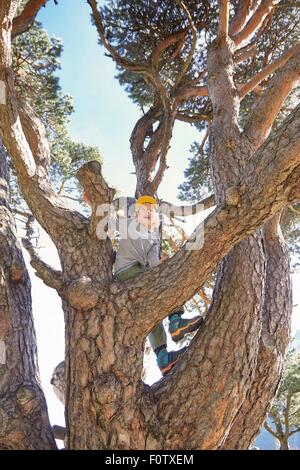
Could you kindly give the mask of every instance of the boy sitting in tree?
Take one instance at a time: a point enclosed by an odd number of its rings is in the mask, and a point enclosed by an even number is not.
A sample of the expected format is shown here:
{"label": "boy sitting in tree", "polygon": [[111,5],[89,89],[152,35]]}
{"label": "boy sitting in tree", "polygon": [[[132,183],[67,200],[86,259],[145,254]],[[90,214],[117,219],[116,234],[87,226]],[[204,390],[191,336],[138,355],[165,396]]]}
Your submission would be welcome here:
{"label": "boy sitting in tree", "polygon": [[[158,231],[157,229],[159,220],[156,200],[152,197],[148,196],[142,196],[137,201],[135,205],[135,216],[129,225],[125,236],[120,241],[115,263],[115,278],[119,281],[125,281],[148,269],[156,266],[162,262],[160,258],[160,245]],[[151,345],[157,357],[157,363],[163,375],[168,373],[184,352],[186,348],[175,351],[167,352],[167,336],[162,322],[154,328],[148,337]],[[173,341],[177,342],[181,340],[185,334],[196,330],[202,322],[200,315],[190,319],[184,319],[180,316],[184,313],[183,309],[173,311],[169,315],[169,331]]]}

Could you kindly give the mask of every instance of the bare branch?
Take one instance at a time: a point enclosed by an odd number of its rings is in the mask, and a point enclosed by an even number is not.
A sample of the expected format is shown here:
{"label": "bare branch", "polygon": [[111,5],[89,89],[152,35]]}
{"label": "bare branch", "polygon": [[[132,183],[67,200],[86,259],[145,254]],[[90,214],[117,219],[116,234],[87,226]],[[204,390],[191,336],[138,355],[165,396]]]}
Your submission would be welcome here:
{"label": "bare branch", "polygon": [[28,102],[22,101],[20,98],[18,101],[18,109],[22,126],[23,131],[25,135],[26,139],[29,144],[31,151],[35,161],[36,165],[40,165],[47,171],[49,168],[51,161],[51,155],[49,143],[47,139],[45,127],[40,119],[29,104]]}
{"label": "bare branch", "polygon": [[206,86],[186,86],[181,88],[174,94],[174,98],[175,96],[177,102],[179,103],[183,101],[187,101],[189,99],[196,97],[204,96],[208,96],[208,90]]}
{"label": "bare branch", "polygon": [[[0,5],[0,22],[1,26],[5,17],[10,23],[9,28],[9,33],[11,33],[11,24],[21,0],[17,0],[13,1],[9,0],[1,0]],[[3,31],[4,33],[4,29],[3,27]]]}
{"label": "bare branch", "polygon": [[93,16],[100,40],[111,56],[115,62],[123,67],[128,70],[142,75],[145,81],[151,85],[155,90],[157,94],[157,97],[161,100],[164,110],[167,111],[169,104],[169,100],[168,95],[162,83],[155,67],[149,66],[149,61],[144,64],[136,64],[127,60],[120,56],[118,52],[111,45],[107,39],[105,34],[105,30],[102,21],[101,15],[98,9],[96,0],[87,0],[87,1],[91,7]]}
{"label": "bare branch", "polygon": [[[176,44],[175,49],[170,58],[172,60],[178,56],[184,44],[185,38],[190,28],[188,27],[178,31],[177,31],[168,36],[161,41],[159,43],[153,50],[151,54],[148,59],[148,61],[153,69],[158,67],[159,60],[162,53],[164,51],[169,47]],[[199,22],[195,24],[196,28],[202,27],[204,23]],[[180,2],[178,2],[180,6]]]}
{"label": "bare branch", "polygon": [[234,63],[237,64],[248,59],[248,58],[252,57],[256,54],[257,50],[257,45],[255,44],[251,44],[249,45],[248,45],[244,48],[239,49],[235,55],[234,56]]}
{"label": "bare branch", "polygon": [[12,33],[12,39],[21,34],[29,30],[33,23],[41,7],[45,6],[47,0],[30,0],[25,6],[21,14],[15,18],[14,18],[13,22]]}
{"label": "bare branch", "polygon": [[65,439],[66,431],[65,427],[64,427],[57,425],[53,425],[52,428],[53,434],[55,439],[61,440],[63,441]]}
{"label": "bare branch", "polygon": [[103,45],[112,57],[116,63],[120,65],[130,71],[147,75],[149,74],[149,68],[145,65],[136,64],[125,59],[121,57],[117,51],[113,48],[107,39],[105,34],[105,30],[103,25],[101,16],[100,12],[97,7],[97,0],[87,0],[87,2],[90,6],[92,10],[92,13],[98,33],[101,41]]}
{"label": "bare branch", "polygon": [[[131,149],[136,170],[137,182],[136,195],[146,193],[152,194],[156,192],[157,185],[166,167],[166,158],[172,133],[175,118],[178,104],[174,103],[172,109],[169,103],[163,111],[159,111],[159,108],[154,107],[150,109],[146,115],[141,118],[135,126],[130,139],[131,145]],[[160,157],[160,164],[156,179],[152,179],[152,174]],[[152,126],[156,119],[160,121],[157,128],[154,132]],[[150,137],[147,147],[144,149],[145,137]]]}
{"label": "bare branch", "polygon": [[197,29],[193,21],[190,13],[189,10],[185,4],[182,0],[175,0],[178,4],[184,11],[188,19],[190,27],[192,31],[193,36],[193,40],[191,49],[188,55],[187,59],[184,64],[181,68],[180,72],[173,87],[172,86],[172,91],[176,90],[182,81],[192,61],[194,53],[196,49],[197,41]]}
{"label": "bare branch", "polygon": [[188,89],[189,86],[196,86],[199,82],[201,80],[205,78],[207,74],[207,70],[205,69],[204,68],[201,72],[200,71],[196,77],[189,80],[185,83],[185,85]]}
{"label": "bare branch", "polygon": [[31,257],[30,264],[35,269],[37,277],[39,277],[44,283],[46,285],[60,292],[63,286],[62,273],[63,272],[56,270],[46,263],[38,256],[36,251],[31,243],[27,239],[23,238],[22,243],[23,245],[29,253]]}
{"label": "bare branch", "polygon": [[152,125],[160,116],[159,107],[151,107],[147,112],[147,113],[140,118],[135,125],[130,138],[130,145],[134,163],[137,164],[139,160],[143,158],[144,152],[144,142],[147,136],[150,136],[152,129]]}
{"label": "bare branch", "polygon": [[299,216],[300,215],[300,211],[299,211],[296,209],[291,205],[289,205],[288,208],[289,209],[297,215]]}
{"label": "bare branch", "polygon": [[34,218],[30,213],[27,218],[26,229],[26,237],[22,239],[22,243],[28,252],[30,256],[30,263],[32,267],[36,270],[36,274],[47,286],[57,290],[58,292],[62,289],[63,283],[62,276],[62,272],[54,269],[46,263],[42,261],[37,252],[31,241],[33,234],[33,226]]}
{"label": "bare branch", "polygon": [[161,123],[162,127],[162,131],[163,137],[160,143],[159,163],[159,167],[155,175],[151,184],[152,190],[155,194],[161,182],[164,174],[164,173],[167,168],[167,164],[166,160],[169,147],[169,143],[172,137],[172,133],[176,112],[175,113],[170,110],[168,114],[165,113],[165,116],[163,120],[163,124]]}
{"label": "bare branch", "polygon": [[300,427],[297,428],[289,433],[289,437],[298,432],[300,432]]}
{"label": "bare branch", "polygon": [[215,197],[214,193],[204,199],[197,202],[197,203],[189,205],[175,205],[164,200],[159,200],[159,207],[161,208],[161,212],[167,216],[171,217],[178,216],[194,215],[200,212],[216,205]]}
{"label": "bare branch", "polygon": [[206,143],[210,133],[211,126],[211,122],[209,121],[208,123],[206,132],[199,147],[198,155],[204,154],[203,153],[203,152],[205,144]]}
{"label": "bare branch", "polygon": [[280,438],[280,436],[273,431],[271,427],[266,423],[268,422],[265,422],[264,425],[265,429],[275,438],[279,440]]}
{"label": "bare branch", "polygon": [[250,79],[248,83],[243,86],[239,91],[239,95],[242,100],[249,92],[250,92],[259,84],[264,80],[271,74],[280,68],[292,57],[300,50],[300,43],[297,44],[284,53],[283,55],[272,63],[267,66]]}
{"label": "bare branch", "polygon": [[152,68],[157,68],[158,66],[161,55],[166,49],[175,44],[177,44],[176,48],[172,56],[173,58],[177,56],[183,46],[185,37],[188,31],[188,27],[182,30],[174,33],[170,35],[160,42],[153,50],[148,60]]}
{"label": "bare branch", "polygon": [[274,7],[281,0],[263,0],[260,5],[245,26],[238,34],[232,36],[236,47],[240,46],[243,43],[251,38],[253,34],[257,31],[265,19],[271,12]]}
{"label": "bare branch", "polygon": [[285,100],[298,81],[300,74],[300,51],[286,62],[286,64],[280,68],[270,80],[264,93],[259,97],[257,102],[254,105],[248,121],[245,126],[244,133],[244,137],[251,141],[252,145],[257,148],[262,144],[269,133],[275,119],[280,111]]}
{"label": "bare branch", "polygon": [[181,113],[180,112],[176,114],[176,118],[177,120],[191,123],[203,121],[207,121],[209,122],[211,121],[211,117],[209,115],[197,113],[191,113],[189,114]]}
{"label": "bare branch", "polygon": [[76,175],[83,188],[88,194],[92,210],[92,213],[90,227],[91,233],[95,234],[97,223],[108,214],[99,212],[99,207],[105,204],[109,205],[112,201],[115,193],[114,189],[109,187],[106,181],[102,175],[101,166],[98,161],[90,161],[82,166],[79,170]]}
{"label": "bare branch", "polygon": [[33,215],[29,212],[20,210],[21,209],[13,208],[12,210],[14,213],[19,215],[27,219]]}
{"label": "bare branch", "polygon": [[224,35],[228,36],[229,20],[229,1],[227,0],[219,0],[219,23],[218,34],[219,36]]}
{"label": "bare branch", "polygon": [[240,32],[245,25],[252,14],[253,14],[259,3],[259,0],[240,0],[235,14],[229,26],[229,36],[233,36]]}

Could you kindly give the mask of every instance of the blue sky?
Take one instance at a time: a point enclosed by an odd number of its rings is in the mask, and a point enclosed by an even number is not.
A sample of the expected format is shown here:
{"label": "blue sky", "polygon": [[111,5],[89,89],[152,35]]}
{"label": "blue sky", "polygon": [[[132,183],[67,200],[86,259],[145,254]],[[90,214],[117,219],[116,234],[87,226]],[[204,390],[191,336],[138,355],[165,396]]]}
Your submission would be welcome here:
{"label": "blue sky", "polygon": [[[64,93],[70,94],[74,99],[75,112],[72,116],[69,128],[71,136],[74,140],[99,147],[104,161],[104,173],[110,184],[116,186],[124,196],[134,194],[135,184],[135,176],[129,173],[134,171],[130,153],[129,140],[132,129],[140,115],[138,107],[132,103],[115,78],[115,67],[111,59],[105,57],[103,48],[99,46],[95,28],[91,25],[89,5],[83,0],[60,0],[57,6],[50,0],[39,14],[38,19],[49,34],[62,38],[64,46],[61,62],[60,81]],[[52,424],[64,424],[64,411],[53,392],[50,380],[53,369],[64,357],[64,325],[60,299],[54,291],[46,287],[34,274],[25,255],[33,285],[33,306],[38,342],[39,359],[42,382],[45,392]],[[159,196],[173,203],[177,203],[178,186],[184,179],[183,172],[187,165],[190,144],[201,137],[189,124],[179,123],[175,126],[168,159],[169,166],[159,192]],[[41,257],[58,269],[59,263],[55,247],[43,231],[40,241]],[[293,321],[293,329],[300,327],[299,310]],[[294,304],[300,303],[299,293],[294,289]],[[294,275],[294,286],[300,283],[300,275]]]}

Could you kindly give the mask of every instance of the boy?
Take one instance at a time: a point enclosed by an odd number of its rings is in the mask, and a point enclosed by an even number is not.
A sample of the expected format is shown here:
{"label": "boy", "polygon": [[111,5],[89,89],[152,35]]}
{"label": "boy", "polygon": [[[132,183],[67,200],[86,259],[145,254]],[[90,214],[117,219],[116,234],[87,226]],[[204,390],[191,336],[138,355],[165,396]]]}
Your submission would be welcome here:
{"label": "boy", "polygon": [[[158,214],[156,201],[153,197],[147,196],[142,196],[137,201],[135,205],[135,217],[129,224],[126,235],[121,238],[116,256],[114,277],[119,281],[125,281],[135,276],[149,268],[155,267],[162,262],[159,256],[159,237],[157,232],[158,222]],[[163,323],[159,323],[148,336],[151,345],[156,355],[158,367],[160,368],[162,375],[166,375],[172,368],[186,350],[186,347],[176,351],[167,352],[167,338]],[[185,334],[196,330],[202,322],[200,315],[190,319],[184,319],[180,317],[185,311],[181,309],[170,313],[169,317],[169,331],[173,340],[177,342],[181,340]]]}

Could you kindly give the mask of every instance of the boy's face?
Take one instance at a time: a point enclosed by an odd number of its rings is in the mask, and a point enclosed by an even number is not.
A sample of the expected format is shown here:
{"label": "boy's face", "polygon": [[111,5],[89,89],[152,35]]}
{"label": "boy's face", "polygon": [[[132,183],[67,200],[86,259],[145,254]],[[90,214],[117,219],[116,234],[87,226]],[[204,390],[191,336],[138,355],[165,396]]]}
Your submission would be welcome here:
{"label": "boy's face", "polygon": [[137,206],[136,213],[137,222],[144,226],[145,227],[149,230],[151,229],[157,224],[158,220],[158,214],[157,209],[155,205],[150,203],[144,203],[144,204]]}

